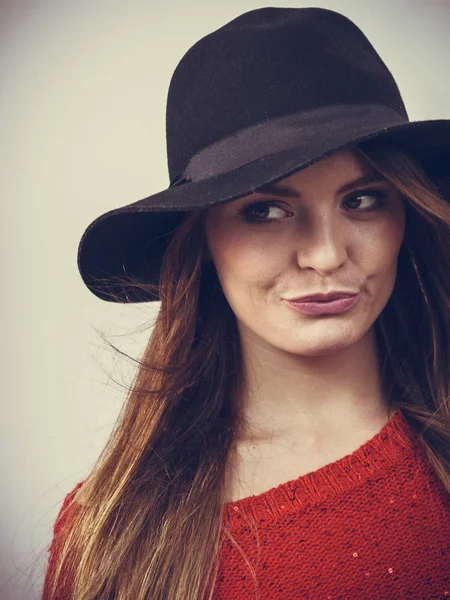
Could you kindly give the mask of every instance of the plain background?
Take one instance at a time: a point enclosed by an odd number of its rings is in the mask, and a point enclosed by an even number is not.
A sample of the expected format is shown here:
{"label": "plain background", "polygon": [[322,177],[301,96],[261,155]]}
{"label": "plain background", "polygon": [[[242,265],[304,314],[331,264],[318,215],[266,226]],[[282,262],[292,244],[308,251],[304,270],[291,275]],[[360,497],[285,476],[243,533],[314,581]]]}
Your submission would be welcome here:
{"label": "plain background", "polygon": [[0,0],[0,155],[2,303],[1,318],[1,385],[2,411],[0,445],[3,492],[0,496],[0,599],[23,600],[40,597],[53,524],[65,495],[87,474],[107,440],[125,398],[125,387],[134,373],[132,363],[108,350],[102,334],[131,356],[140,357],[159,304],[117,305],[99,300],[85,288],[76,266],[77,245],[86,227],[100,214],[150,195],[168,187],[165,134],[165,107],[170,78],[181,57],[196,41],[247,10],[267,6],[303,7],[314,6],[333,9],[351,18],[364,31],[397,80],[411,120],[450,118],[450,43],[449,38],[450,0],[334,0],[310,2],[259,2],[248,0],[207,1],[105,0]]}

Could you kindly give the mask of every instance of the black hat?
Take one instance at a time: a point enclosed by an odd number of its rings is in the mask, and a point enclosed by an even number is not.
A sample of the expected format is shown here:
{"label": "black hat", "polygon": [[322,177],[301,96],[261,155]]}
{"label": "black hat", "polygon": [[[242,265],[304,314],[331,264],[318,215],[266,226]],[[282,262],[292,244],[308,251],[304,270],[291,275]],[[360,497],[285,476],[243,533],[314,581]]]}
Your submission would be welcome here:
{"label": "black hat", "polygon": [[165,190],[101,215],[88,226],[79,244],[78,265],[81,276],[90,290],[101,299],[122,303],[160,300],[157,294],[143,294],[117,282],[118,277],[134,276],[153,284],[159,284],[161,263],[172,232],[189,210],[203,209],[247,195],[262,185],[282,179],[344,147],[375,138],[403,147],[415,153],[429,177],[444,178],[450,176],[450,120],[410,121],[394,78],[367,38],[351,20],[335,11],[318,8],[261,8],[244,13],[197,42],[187,51],[174,71],[169,87],[166,115],[167,152],[170,186]]}

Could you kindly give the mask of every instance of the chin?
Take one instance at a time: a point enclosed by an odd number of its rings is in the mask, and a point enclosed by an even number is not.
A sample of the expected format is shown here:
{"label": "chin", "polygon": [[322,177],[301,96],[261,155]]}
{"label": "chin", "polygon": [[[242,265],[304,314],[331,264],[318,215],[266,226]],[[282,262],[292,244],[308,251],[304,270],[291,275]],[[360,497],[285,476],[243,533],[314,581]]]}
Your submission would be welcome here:
{"label": "chin", "polygon": [[[367,333],[367,329],[361,330],[353,328],[346,328],[348,331],[342,331],[342,324],[336,331],[334,335],[329,326],[325,335],[318,330],[315,335],[304,336],[296,339],[292,339],[292,331],[290,334],[291,341],[287,346],[286,339],[280,340],[278,346],[280,350],[283,350],[293,354],[308,356],[323,356],[330,355],[350,347],[360,341],[363,336]],[[268,343],[274,343],[267,340]]]}

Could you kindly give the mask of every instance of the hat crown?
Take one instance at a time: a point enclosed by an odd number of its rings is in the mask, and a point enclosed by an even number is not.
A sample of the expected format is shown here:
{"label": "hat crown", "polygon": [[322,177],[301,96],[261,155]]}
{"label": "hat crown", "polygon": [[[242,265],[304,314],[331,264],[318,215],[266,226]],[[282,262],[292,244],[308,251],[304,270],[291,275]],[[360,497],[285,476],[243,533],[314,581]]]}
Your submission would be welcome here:
{"label": "hat crown", "polygon": [[348,18],[332,10],[317,8],[277,8],[267,7],[246,12],[198,41],[184,55],[173,73],[168,94],[166,118],[167,153],[170,180],[183,172],[191,158],[202,149],[237,131],[269,119],[338,104],[355,105],[380,104],[391,107],[407,119],[407,113],[397,85],[391,73],[362,31]]}

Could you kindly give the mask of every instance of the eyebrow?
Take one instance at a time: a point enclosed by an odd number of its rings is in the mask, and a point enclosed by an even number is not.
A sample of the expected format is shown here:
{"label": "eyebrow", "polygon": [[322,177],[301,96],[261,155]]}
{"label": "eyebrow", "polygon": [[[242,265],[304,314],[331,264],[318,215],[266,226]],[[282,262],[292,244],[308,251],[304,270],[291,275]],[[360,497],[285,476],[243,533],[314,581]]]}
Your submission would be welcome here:
{"label": "eyebrow", "polygon": [[[387,180],[380,174],[373,173],[361,176],[341,186],[337,191],[338,194],[354,189],[355,187],[367,185],[378,182],[384,182]],[[264,193],[272,195],[276,195],[286,197],[297,197],[301,195],[298,192],[291,188],[282,186],[276,183],[264,185],[256,189],[253,193]]]}

